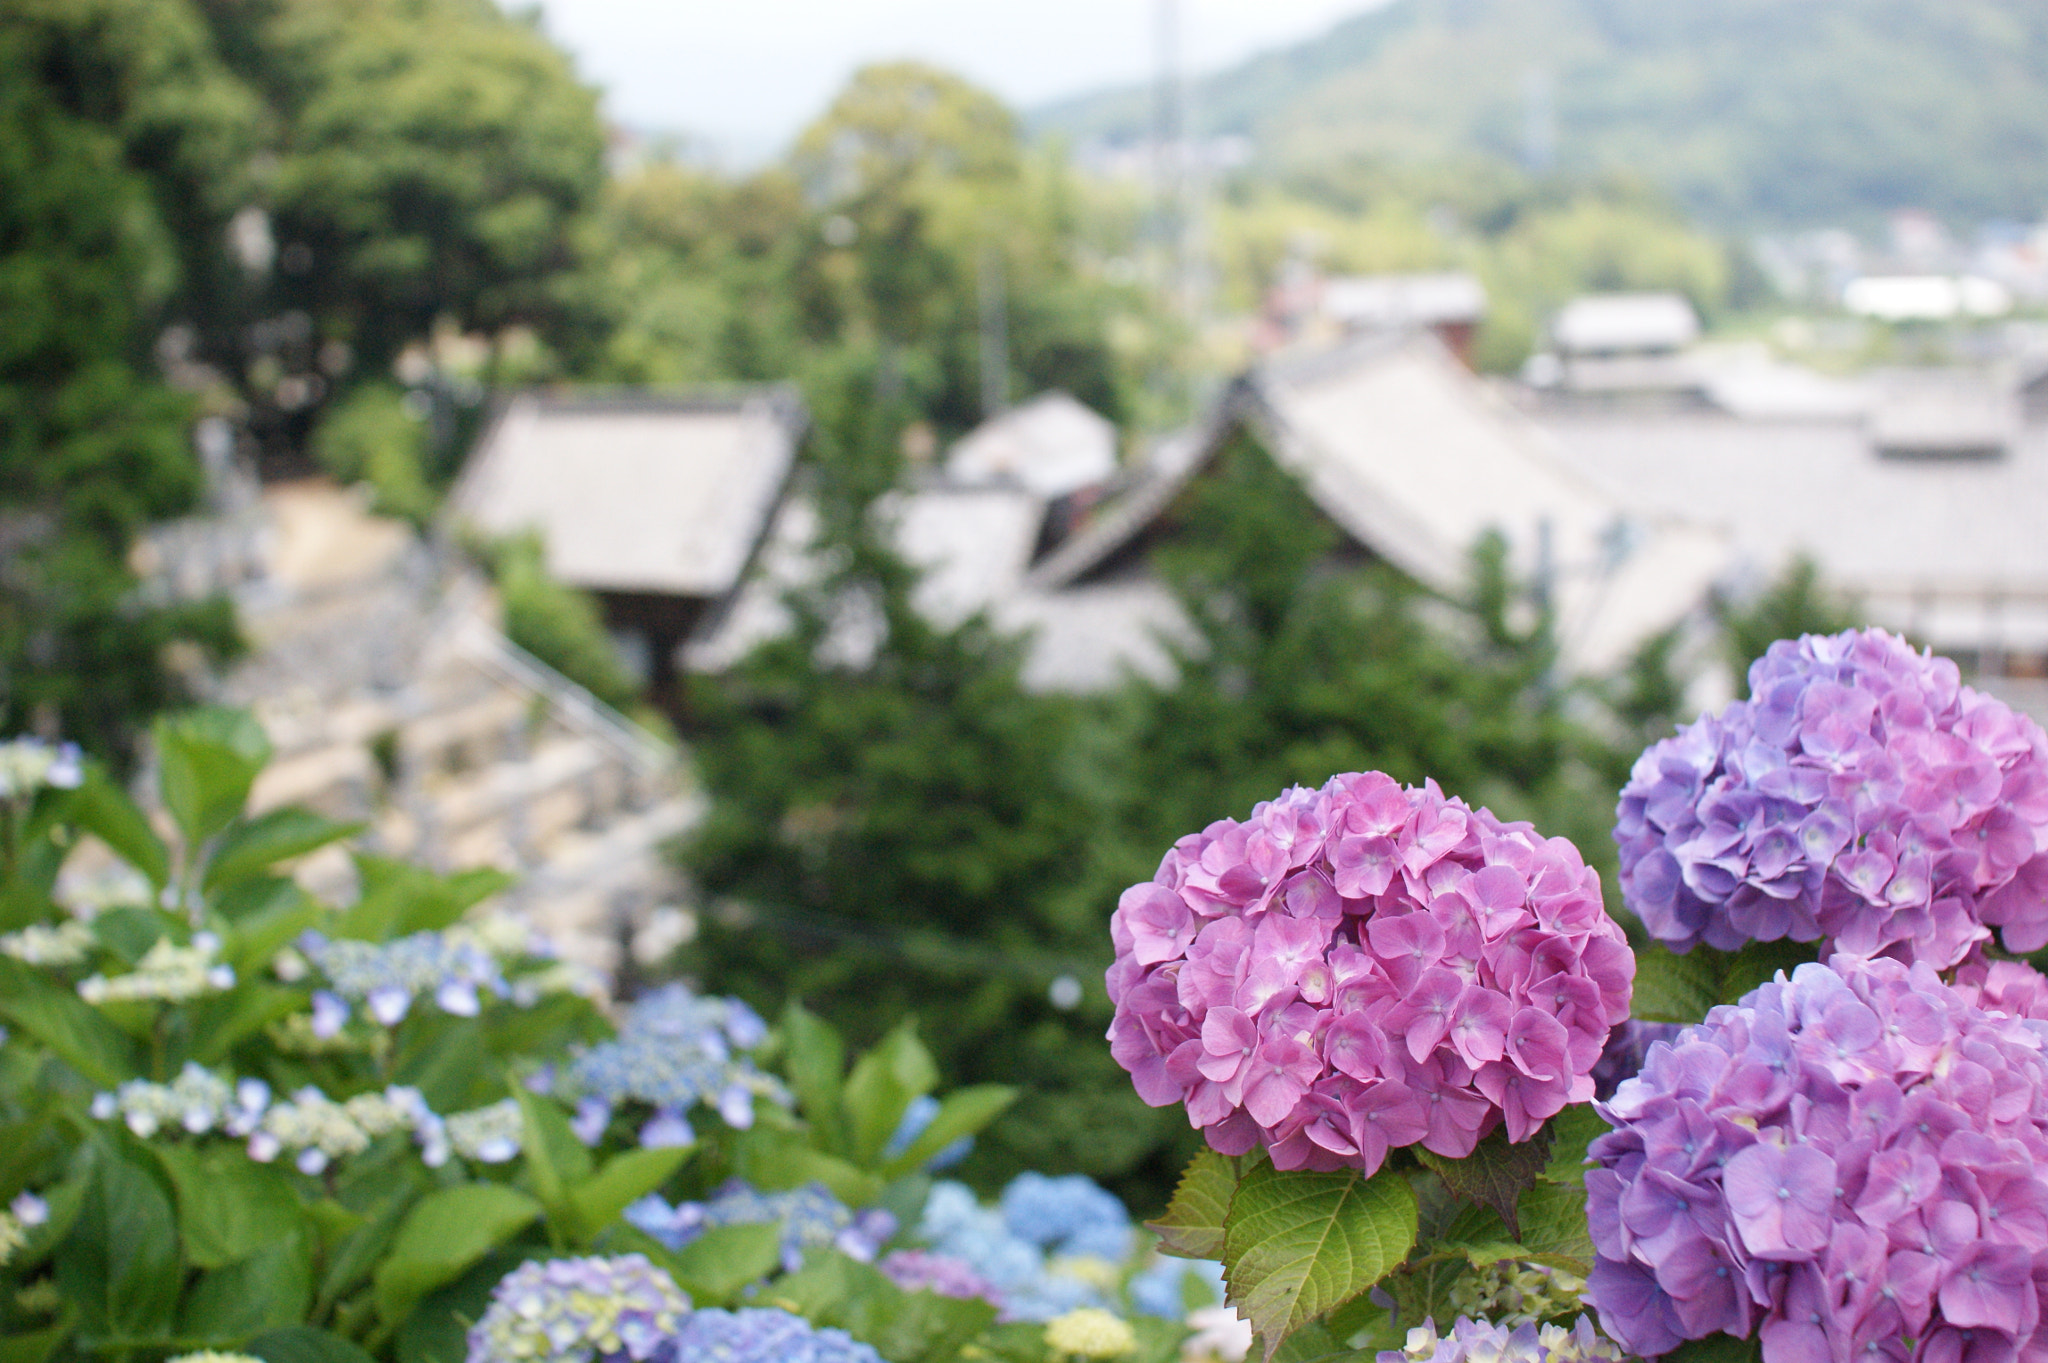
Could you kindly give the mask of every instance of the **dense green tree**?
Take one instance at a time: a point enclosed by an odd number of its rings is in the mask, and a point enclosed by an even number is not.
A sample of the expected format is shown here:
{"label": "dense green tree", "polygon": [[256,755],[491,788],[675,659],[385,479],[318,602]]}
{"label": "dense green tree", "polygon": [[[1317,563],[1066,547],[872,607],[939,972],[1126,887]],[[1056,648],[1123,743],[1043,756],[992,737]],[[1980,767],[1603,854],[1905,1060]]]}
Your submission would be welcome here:
{"label": "dense green tree", "polygon": [[8,322],[0,332],[0,705],[11,725],[35,724],[119,757],[146,714],[179,697],[178,679],[163,654],[178,639],[225,648],[233,632],[222,607],[157,608],[140,601],[126,558],[144,522],[189,508],[200,485],[188,438],[189,404],[152,375],[142,318],[153,294],[169,289],[176,267],[146,182],[125,167],[119,137],[63,107],[40,75],[47,52],[13,24],[0,24],[0,313]]}

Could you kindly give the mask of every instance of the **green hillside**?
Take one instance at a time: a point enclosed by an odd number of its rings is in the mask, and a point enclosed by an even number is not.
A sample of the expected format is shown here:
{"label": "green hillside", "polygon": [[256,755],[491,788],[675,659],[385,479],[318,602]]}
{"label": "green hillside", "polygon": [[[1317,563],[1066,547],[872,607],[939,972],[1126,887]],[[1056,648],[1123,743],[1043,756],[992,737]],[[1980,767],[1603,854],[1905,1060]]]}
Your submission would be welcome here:
{"label": "green hillside", "polygon": [[[1395,0],[1310,42],[1265,55],[1198,83],[1196,98],[1203,130],[1250,134],[1266,166],[1299,169],[1361,159],[1432,162],[1521,155],[1532,72],[1552,91],[1557,170],[1570,173],[1629,171],[1665,186],[1701,215],[1725,223],[1807,224],[1859,219],[1900,206],[1922,206],[1967,222],[1993,217],[2036,218],[2048,209],[2048,5],[2038,0]],[[1035,124],[1079,138],[1143,138],[1150,118],[1150,94],[1135,88],[1085,97],[1040,111]]]}

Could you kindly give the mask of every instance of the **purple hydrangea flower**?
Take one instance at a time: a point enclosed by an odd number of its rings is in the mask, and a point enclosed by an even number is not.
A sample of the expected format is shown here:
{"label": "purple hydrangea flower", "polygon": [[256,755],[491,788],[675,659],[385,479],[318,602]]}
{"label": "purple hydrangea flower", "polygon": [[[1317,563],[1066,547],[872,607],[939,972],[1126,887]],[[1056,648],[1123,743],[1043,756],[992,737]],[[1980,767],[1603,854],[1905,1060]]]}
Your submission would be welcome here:
{"label": "purple hydrangea flower", "polygon": [[1249,821],[1222,820],[1175,843],[1152,880],[1125,890],[1111,924],[1117,960],[1108,973],[1112,1052],[1151,1106],[1180,1102],[1213,1148],[1233,1156],[1263,1144],[1281,1169],[1379,1168],[1389,1149],[1413,1144],[1461,1158],[1498,1125],[1520,1142],[1567,1104],[1593,1098],[1592,1069],[1630,1001],[1635,961],[1620,927],[1604,912],[1598,878],[1571,845],[1445,797],[1434,784],[1407,790],[1382,773],[1336,776],[1320,792],[1297,788],[1255,808]]}
{"label": "purple hydrangea flower", "polygon": [[1613,1342],[1600,1336],[1583,1314],[1572,1328],[1550,1325],[1523,1324],[1511,1330],[1507,1326],[1458,1317],[1450,1334],[1439,1336],[1431,1322],[1409,1330],[1404,1349],[1379,1352],[1376,1363],[1593,1363],[1593,1359],[1619,1363],[1622,1354]]}
{"label": "purple hydrangea flower", "polygon": [[2024,954],[2048,945],[2048,737],[2034,721],[1961,683],[1954,662],[1918,652],[1879,629],[1777,642],[1750,670],[1751,696],[1651,747],[1639,759],[1621,796],[1616,829],[1625,899],[1653,935],[1681,953],[1697,943],[1731,951],[1752,940],[1824,941],[1823,951],[1924,960],[1946,970],[1998,927],[2007,949]]}
{"label": "purple hydrangea flower", "polygon": [[815,1326],[798,1316],[779,1309],[744,1308],[733,1312],[712,1308],[693,1313],[659,1353],[659,1363],[817,1363],[882,1363],[881,1357],[871,1346],[855,1340],[842,1329]]}
{"label": "purple hydrangea flower", "polygon": [[2043,1023],[1977,1005],[1986,993],[2039,991],[2040,981],[1995,966],[1966,988],[1946,986],[1928,964],[1841,955],[1826,965],[1806,964],[1649,1050],[1644,1066],[1599,1111],[1616,1129],[1591,1144],[1586,1207],[1596,1258],[1586,1294],[1607,1333],[1635,1354],[1653,1356],[1715,1332],[1760,1339],[1765,1363],[1993,1359],[2039,1356],[2043,1288],[2033,1267],[2048,1255],[2048,1033]]}
{"label": "purple hydrangea flower", "polygon": [[813,1183],[791,1191],[762,1193],[739,1180],[730,1180],[708,1202],[669,1205],[652,1193],[625,1208],[624,1219],[674,1251],[693,1241],[706,1230],[736,1224],[778,1224],[782,1227],[781,1258],[785,1272],[800,1269],[806,1250],[829,1247],[863,1262],[870,1261],[898,1227],[894,1215],[879,1207],[853,1212],[821,1184]]}
{"label": "purple hydrangea flower", "polygon": [[576,1258],[524,1263],[500,1281],[482,1318],[468,1331],[467,1363],[626,1363],[673,1356],[665,1352],[689,1318],[691,1303],[666,1273],[639,1254],[608,1258]]}
{"label": "purple hydrangea flower", "polygon": [[896,1285],[906,1291],[928,1290],[952,1298],[983,1300],[1001,1310],[1005,1304],[999,1290],[963,1259],[919,1249],[901,1249],[884,1256],[877,1264],[878,1269]]}

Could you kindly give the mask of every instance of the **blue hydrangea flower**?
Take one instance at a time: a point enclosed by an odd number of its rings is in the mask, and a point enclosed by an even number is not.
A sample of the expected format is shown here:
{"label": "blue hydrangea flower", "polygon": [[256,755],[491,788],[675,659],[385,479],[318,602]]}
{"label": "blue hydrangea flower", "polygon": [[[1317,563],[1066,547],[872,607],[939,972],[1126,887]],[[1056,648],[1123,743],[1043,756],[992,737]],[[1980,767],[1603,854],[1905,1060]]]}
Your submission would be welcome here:
{"label": "blue hydrangea flower", "polygon": [[639,1142],[649,1148],[693,1144],[695,1137],[687,1114],[699,1103],[712,1104],[728,1126],[743,1130],[752,1126],[755,1099],[764,1097],[787,1107],[790,1097],[777,1081],[758,1070],[743,1053],[766,1038],[766,1026],[755,1013],[738,999],[699,997],[678,983],[651,993],[632,1005],[615,1039],[594,1046],[574,1061],[564,1087],[579,1098],[574,1129],[586,1143],[596,1144],[618,1107],[640,1103],[655,1109],[639,1130]]}
{"label": "blue hydrangea flower", "polygon": [[[1006,1190],[1002,1209],[982,1207],[966,1186],[945,1180],[933,1185],[916,1235],[938,1253],[964,1262],[1001,1293],[1004,1321],[1047,1321],[1079,1307],[1107,1307],[1105,1288],[1113,1285],[1120,1261],[1128,1254],[1132,1234],[1128,1217],[1114,1197],[1082,1177],[1058,1180],[1026,1173]],[[1007,1213],[1014,1208],[1018,1216],[1014,1223]]]}
{"label": "blue hydrangea flower", "polygon": [[[925,1131],[940,1110],[941,1103],[929,1094],[918,1096],[909,1104],[883,1151],[884,1158],[893,1159],[903,1154]],[[973,1137],[961,1136],[940,1149],[924,1163],[923,1168],[933,1171],[949,1168],[965,1159],[973,1147]]]}
{"label": "blue hydrangea flower", "polygon": [[804,1251],[830,1247],[862,1262],[870,1261],[896,1229],[895,1216],[877,1207],[855,1214],[820,1183],[784,1192],[762,1193],[735,1179],[706,1202],[669,1205],[652,1193],[625,1208],[626,1221],[671,1249],[679,1249],[712,1228],[743,1224],[779,1224],[782,1228],[781,1257],[784,1270],[793,1272],[802,1266]]}
{"label": "blue hydrangea flower", "polygon": [[[1127,1291],[1133,1306],[1139,1311],[1159,1318],[1177,1321],[1184,1319],[1192,1310],[1223,1301],[1223,1268],[1220,1262],[1190,1260],[1159,1256],[1143,1270],[1131,1278]],[[1191,1295],[1203,1298],[1190,1303]]]}
{"label": "blue hydrangea flower", "polygon": [[1078,1174],[1055,1178],[1028,1171],[1014,1179],[1002,1193],[1000,1205],[1005,1224],[1015,1234],[1050,1253],[1120,1261],[1129,1253],[1133,1231],[1128,1213],[1116,1197],[1086,1177]]}
{"label": "blue hydrangea flower", "polygon": [[525,1263],[500,1281],[482,1318],[469,1330],[467,1363],[640,1363],[656,1358],[673,1359],[672,1345],[689,1318],[691,1302],[668,1275],[639,1254],[608,1258],[575,1258]]}
{"label": "blue hydrangea flower", "polygon": [[658,1363],[883,1363],[879,1354],[869,1345],[857,1341],[841,1329],[815,1326],[800,1317],[778,1309],[745,1308],[733,1312],[710,1308],[692,1313],[657,1355]]}

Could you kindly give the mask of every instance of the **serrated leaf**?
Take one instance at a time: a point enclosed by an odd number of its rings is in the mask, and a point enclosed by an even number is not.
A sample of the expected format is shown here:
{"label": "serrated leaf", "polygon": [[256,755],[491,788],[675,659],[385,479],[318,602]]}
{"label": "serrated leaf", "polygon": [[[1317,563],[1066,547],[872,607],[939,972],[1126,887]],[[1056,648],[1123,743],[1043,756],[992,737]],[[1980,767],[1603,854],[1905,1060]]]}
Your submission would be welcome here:
{"label": "serrated leaf", "polygon": [[[561,1109],[551,1100],[535,1094],[519,1084],[513,1084],[511,1090],[523,1116],[525,1171],[531,1186],[552,1219],[563,1224],[576,1218],[570,1199],[570,1188],[589,1176],[593,1167],[592,1155],[574,1133]],[[570,1235],[580,1237],[578,1226],[561,1226]]]}
{"label": "serrated leaf", "polygon": [[202,1269],[222,1269],[292,1237],[300,1226],[302,1207],[289,1179],[281,1170],[249,1160],[240,1149],[219,1147],[204,1153],[192,1146],[154,1145],[150,1149],[169,1176],[176,1194],[180,1237],[187,1261]]}
{"label": "serrated leaf", "polygon": [[136,1046],[99,1011],[83,1002],[74,991],[53,985],[39,972],[10,959],[0,958],[0,1016],[34,1038],[84,1077],[101,1087],[112,1088],[137,1074]]}
{"label": "serrated leaf", "polygon": [[1019,1091],[1012,1087],[1000,1085],[979,1085],[956,1090],[945,1098],[930,1122],[901,1154],[883,1164],[882,1175],[892,1178],[917,1170],[956,1140],[976,1134],[1014,1103]]}
{"label": "serrated leaf", "polygon": [[1198,1152],[1185,1168],[1165,1215],[1146,1226],[1160,1236],[1162,1253],[1184,1258],[1210,1260],[1222,1259],[1225,1245],[1225,1224],[1239,1180],[1238,1161],[1206,1149]]}
{"label": "serrated leaf", "polygon": [[1549,1161],[1542,1173],[1543,1180],[1575,1186],[1583,1184],[1585,1152],[1592,1141],[1612,1129],[1590,1103],[1570,1105],[1551,1118],[1548,1124],[1552,1139]]}
{"label": "serrated leaf", "polygon": [[1393,1301],[1393,1325],[1396,1335],[1433,1320],[1441,1329],[1458,1314],[1451,1293],[1459,1280],[1472,1272],[1472,1266],[1462,1251],[1427,1255],[1407,1263],[1388,1276],[1381,1285]]}
{"label": "serrated leaf", "polygon": [[610,1159],[596,1174],[571,1189],[570,1198],[583,1229],[592,1234],[616,1221],[626,1206],[662,1185],[691,1153],[693,1147],[679,1146],[662,1148],[629,1150]]}
{"label": "serrated leaf", "polygon": [[420,1200],[406,1216],[374,1276],[376,1309],[380,1318],[390,1325],[401,1321],[423,1295],[461,1276],[472,1264],[535,1220],[543,1210],[538,1202],[520,1191],[500,1184],[474,1183],[440,1189]]}
{"label": "serrated leaf", "polygon": [[[997,1312],[985,1301],[947,1297],[930,1291],[903,1291],[875,1268],[834,1252],[810,1254],[803,1270],[773,1282],[755,1304],[781,1306],[818,1324],[846,1330],[854,1338],[873,1347],[884,1358],[909,1363],[939,1363],[969,1355],[964,1346],[973,1339],[998,1358],[1015,1358],[988,1334]],[[1028,1337],[1032,1348],[1025,1358],[1044,1358],[1043,1326],[1034,1326]]]}
{"label": "serrated leaf", "polygon": [[336,823],[308,810],[287,806],[250,819],[236,821],[219,839],[205,870],[201,888],[209,894],[261,874],[277,863],[309,852],[358,832],[363,825]]}
{"label": "serrated leaf", "polygon": [[1282,1172],[1261,1161],[1241,1176],[1226,1219],[1223,1261],[1230,1302],[1268,1343],[1268,1363],[1278,1342],[1306,1322],[1359,1295],[1402,1262],[1415,1242],[1419,1213],[1416,1197],[1404,1178],[1389,1170],[1367,1179],[1354,1169],[1334,1173]]}
{"label": "serrated leaf", "polygon": [[692,1299],[698,1306],[731,1300],[742,1288],[767,1276],[779,1266],[782,1229],[779,1223],[748,1223],[711,1228],[668,1258],[678,1279],[691,1290]]}
{"label": "serrated leaf", "polygon": [[90,768],[77,792],[72,814],[79,826],[107,844],[119,857],[149,880],[154,891],[161,892],[169,881],[169,852],[151,828],[147,818],[128,796],[97,767]]}
{"label": "serrated leaf", "polygon": [[850,1148],[847,1153],[853,1162],[864,1167],[874,1164],[911,1102],[936,1087],[939,1075],[930,1053],[917,1038],[912,1024],[902,1023],[855,1063],[844,1087],[842,1098],[849,1126]]}
{"label": "serrated leaf", "polygon": [[1422,1164],[1436,1172],[1455,1195],[1498,1212],[1512,1235],[1519,1235],[1515,1207],[1524,1190],[1533,1185],[1548,1163],[1551,1140],[1547,1124],[1521,1143],[1509,1142],[1504,1124],[1477,1143],[1471,1154],[1459,1159],[1448,1158],[1418,1145],[1414,1150]]}
{"label": "serrated leaf", "polygon": [[1799,965],[1819,960],[1818,943],[1781,939],[1765,942],[1751,942],[1736,952],[1722,957],[1722,977],[1717,1002],[1734,1003],[1757,986],[1771,980],[1780,969],[1788,974]]}
{"label": "serrated leaf", "polygon": [[1586,1197],[1583,1187],[1552,1183],[1538,1183],[1522,1195],[1519,1205],[1520,1241],[1533,1255],[1558,1256],[1589,1265],[1594,1253],[1586,1221]]}
{"label": "serrated leaf", "polygon": [[222,831],[243,808],[255,779],[270,757],[270,745],[260,726],[247,711],[221,707],[207,707],[159,719],[153,729],[161,799],[184,835],[189,856],[207,839]]}
{"label": "serrated leaf", "polygon": [[25,1333],[0,1336],[0,1363],[43,1363],[71,1333],[75,1325],[77,1312],[67,1302],[55,1322],[41,1329]]}
{"label": "serrated leaf", "polygon": [[313,1327],[300,1325],[270,1330],[249,1341],[242,1351],[267,1363],[371,1363],[370,1356],[355,1344],[341,1337]]}
{"label": "serrated leaf", "polygon": [[843,1153],[848,1143],[842,1102],[845,1062],[845,1044],[837,1031],[793,1000],[785,1009],[780,1028],[786,1049],[785,1069],[800,1112],[816,1134],[823,1150]]}
{"label": "serrated leaf", "polygon": [[1708,1010],[1720,1002],[1724,971],[1714,952],[1702,947],[1680,956],[1659,944],[1653,943],[1636,952],[1636,972],[1633,986],[1632,1017],[1644,1021],[1690,1023],[1702,1022]]}

